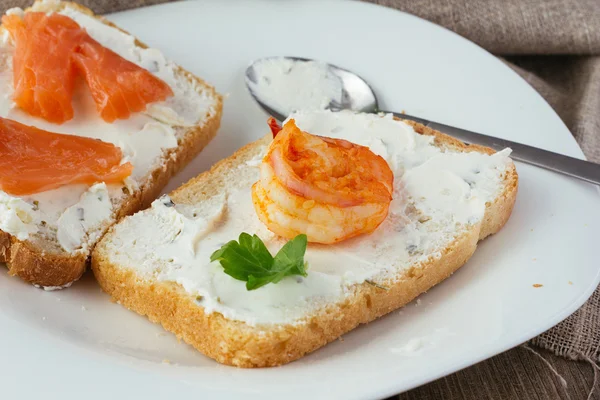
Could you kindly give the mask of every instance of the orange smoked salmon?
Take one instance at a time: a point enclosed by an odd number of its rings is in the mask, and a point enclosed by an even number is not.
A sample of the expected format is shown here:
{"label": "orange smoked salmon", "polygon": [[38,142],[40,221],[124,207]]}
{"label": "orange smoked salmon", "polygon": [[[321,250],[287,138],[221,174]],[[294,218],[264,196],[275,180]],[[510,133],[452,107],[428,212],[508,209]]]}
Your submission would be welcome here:
{"label": "orange smoked salmon", "polygon": [[31,12],[25,14],[23,19],[16,15],[6,15],[2,17],[3,26],[11,33],[16,47],[13,62],[14,95],[13,99],[18,106],[30,114],[54,123],[63,123],[73,117],[72,94],[76,75],[70,58],[78,43],[85,33],[74,21],[67,17],[57,14],[46,15],[45,13]]}
{"label": "orange smoked salmon", "polygon": [[112,122],[116,119],[127,119],[132,112],[140,112],[145,110],[147,104],[164,100],[173,95],[171,88],[165,83],[146,70],[123,58],[111,50],[103,46],[88,36],[82,43],[73,57],[78,68],[85,77],[101,117],[108,122]]}
{"label": "orange smoked salmon", "polygon": [[67,184],[76,183],[92,184],[97,182],[116,183],[121,182],[131,174],[133,167],[129,162],[121,165],[122,151],[113,144],[90,138],[49,132],[0,117],[0,189],[12,195],[27,195],[56,188]]}
{"label": "orange smoked salmon", "polygon": [[145,110],[147,104],[164,100],[173,95],[171,88],[164,82],[146,70],[128,61],[95,41],[74,21],[68,17],[54,13],[48,15],[40,12],[26,12],[23,18],[16,15],[6,15],[2,17],[3,26],[9,31],[15,44],[13,67],[15,93],[13,99],[18,106],[30,114],[60,124],[73,118],[72,94],[77,75],[82,75],[88,84],[99,113],[105,121],[112,122],[116,119],[127,119],[131,113]]}

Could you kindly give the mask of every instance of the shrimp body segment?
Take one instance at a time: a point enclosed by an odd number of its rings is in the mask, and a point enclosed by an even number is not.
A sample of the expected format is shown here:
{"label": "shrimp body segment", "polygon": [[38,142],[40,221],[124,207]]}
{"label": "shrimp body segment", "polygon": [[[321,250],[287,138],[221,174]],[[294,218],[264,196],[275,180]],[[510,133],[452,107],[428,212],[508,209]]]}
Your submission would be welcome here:
{"label": "shrimp body segment", "polygon": [[288,239],[302,233],[306,234],[310,242],[329,244],[336,243],[361,234],[373,232],[386,218],[393,193],[393,174],[385,160],[367,148],[345,140],[320,137],[301,131],[292,119],[278,132],[260,166],[260,179],[252,187],[253,203],[259,219],[273,232]]}

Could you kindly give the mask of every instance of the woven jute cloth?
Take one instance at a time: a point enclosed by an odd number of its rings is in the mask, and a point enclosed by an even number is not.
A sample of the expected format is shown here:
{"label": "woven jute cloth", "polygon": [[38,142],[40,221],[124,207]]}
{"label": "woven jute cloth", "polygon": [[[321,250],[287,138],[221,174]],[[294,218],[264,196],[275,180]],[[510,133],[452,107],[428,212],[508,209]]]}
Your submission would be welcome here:
{"label": "woven jute cloth", "polygon": [[[567,125],[589,160],[600,162],[600,0],[424,0],[366,0],[371,2],[401,10],[422,17],[456,32],[478,44],[499,57],[531,84],[550,104]],[[587,303],[565,321],[530,342],[535,345],[549,350],[558,355],[573,359],[600,360],[600,289],[597,289]],[[97,13],[104,13],[171,1],[167,0],[83,0],[79,2],[89,7]],[[31,0],[1,0],[0,11],[16,6],[24,7],[30,4]]]}

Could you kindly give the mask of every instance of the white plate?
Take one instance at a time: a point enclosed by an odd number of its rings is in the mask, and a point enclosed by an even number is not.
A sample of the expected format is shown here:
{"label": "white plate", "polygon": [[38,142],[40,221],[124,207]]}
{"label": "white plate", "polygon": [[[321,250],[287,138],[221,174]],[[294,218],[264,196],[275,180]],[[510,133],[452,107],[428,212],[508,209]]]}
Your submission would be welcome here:
{"label": "white plate", "polygon": [[[519,163],[520,191],[512,218],[500,233],[482,242],[474,257],[455,275],[402,310],[360,328],[315,353],[279,369],[244,370],[223,366],[205,357],[141,317],[109,301],[89,275],[69,290],[47,293],[0,274],[0,354],[1,398],[12,399],[40,396],[67,399],[143,398],[149,400],[176,396],[180,398],[288,398],[371,398],[391,395],[443,376],[513,347],[558,323],[582,304],[599,282],[598,261],[594,257],[600,235],[600,198],[596,187]],[[171,189],[265,132],[265,116],[244,89],[243,72],[249,61],[262,56],[293,55],[325,60],[361,73],[377,89],[383,108],[397,110],[582,158],[582,154],[566,127],[537,93],[501,62],[473,44],[437,26],[408,15],[367,4],[350,2],[242,1],[176,3],[113,15],[109,18],[212,83],[228,96],[220,134],[198,158],[170,184]],[[401,350],[418,343],[422,347],[412,352]]]}

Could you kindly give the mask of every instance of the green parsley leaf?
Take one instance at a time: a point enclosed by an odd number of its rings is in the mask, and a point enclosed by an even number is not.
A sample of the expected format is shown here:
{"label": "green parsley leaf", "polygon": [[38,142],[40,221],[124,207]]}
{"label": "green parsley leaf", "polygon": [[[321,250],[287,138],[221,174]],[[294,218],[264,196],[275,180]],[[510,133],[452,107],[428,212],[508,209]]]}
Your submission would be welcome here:
{"label": "green parsley leaf", "polygon": [[211,255],[211,261],[219,261],[225,273],[238,280],[245,281],[247,290],[254,290],[269,283],[277,283],[287,276],[294,275],[307,276],[304,256],[307,245],[307,236],[302,234],[287,242],[273,258],[263,242],[256,234],[252,236],[246,233],[241,233],[238,241],[233,240],[225,244]]}

